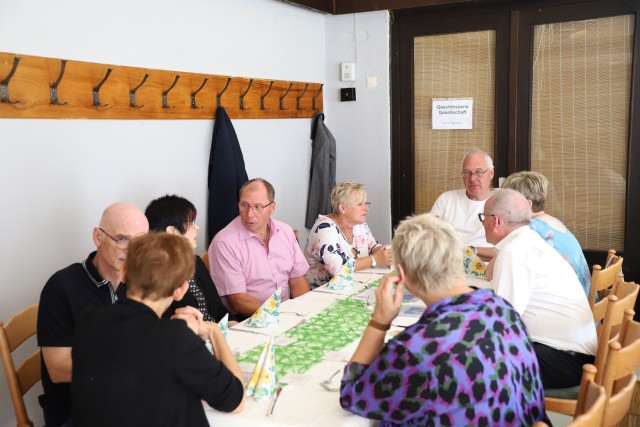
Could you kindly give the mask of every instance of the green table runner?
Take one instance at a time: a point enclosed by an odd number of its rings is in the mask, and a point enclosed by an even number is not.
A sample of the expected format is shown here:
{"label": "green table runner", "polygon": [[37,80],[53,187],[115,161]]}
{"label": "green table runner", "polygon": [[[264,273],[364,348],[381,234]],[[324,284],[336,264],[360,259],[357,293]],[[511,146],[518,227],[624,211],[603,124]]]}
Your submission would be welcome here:
{"label": "green table runner", "polygon": [[[329,307],[304,323],[289,330],[283,335],[297,341],[285,346],[275,346],[276,376],[277,380],[288,373],[301,374],[320,362],[327,351],[338,351],[362,336],[372,312],[365,310],[363,300],[357,300],[345,299],[337,301]],[[242,363],[257,363],[264,345],[260,344],[244,354],[237,360]]]}

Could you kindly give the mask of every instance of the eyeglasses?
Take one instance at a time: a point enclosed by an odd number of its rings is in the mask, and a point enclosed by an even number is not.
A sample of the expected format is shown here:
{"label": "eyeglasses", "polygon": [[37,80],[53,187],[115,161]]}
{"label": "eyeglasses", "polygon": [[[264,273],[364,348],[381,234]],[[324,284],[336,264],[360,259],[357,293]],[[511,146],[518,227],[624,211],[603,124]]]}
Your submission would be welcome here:
{"label": "eyeglasses", "polygon": [[466,170],[461,172],[461,175],[465,178],[469,178],[473,175],[474,175],[478,178],[482,177],[489,169],[488,167],[487,169],[483,170],[479,169],[474,171],[470,171]]}
{"label": "eyeglasses", "polygon": [[129,245],[130,241],[131,240],[126,237],[122,236],[117,238],[117,239],[112,236],[109,234],[103,229],[99,227],[99,230],[102,232],[108,237],[115,242],[116,246],[120,249],[127,249]]}
{"label": "eyeglasses", "polygon": [[371,202],[367,202],[369,201],[365,202],[362,202],[354,204],[356,206],[361,208],[361,207],[365,206],[369,207],[371,206]]}
{"label": "eyeglasses", "polygon": [[487,216],[491,216],[495,217],[497,215],[493,214],[490,214],[478,213],[479,222],[484,223],[484,221]]}
{"label": "eyeglasses", "polygon": [[251,210],[256,214],[261,214],[264,210],[266,208],[274,203],[275,202],[271,202],[266,205],[262,206],[263,205],[253,205],[253,206],[245,202],[240,202],[239,205],[240,210],[244,211],[248,211],[251,207]]}

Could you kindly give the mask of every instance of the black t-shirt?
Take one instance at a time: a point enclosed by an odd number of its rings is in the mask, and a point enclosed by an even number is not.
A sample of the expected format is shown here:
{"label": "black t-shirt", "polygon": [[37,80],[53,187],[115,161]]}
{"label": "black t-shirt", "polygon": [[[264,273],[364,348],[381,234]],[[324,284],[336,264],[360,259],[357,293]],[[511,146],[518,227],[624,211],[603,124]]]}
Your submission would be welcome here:
{"label": "black t-shirt", "polygon": [[187,426],[196,427],[209,425],[205,416],[202,399],[217,410],[231,412],[242,402],[243,392],[242,383],[206,349],[204,341],[191,331],[184,321],[160,319],[150,307],[129,298],[108,307],[87,310],[78,320],[73,351],[72,397],[73,427],[128,426],[136,427]]}
{"label": "black t-shirt", "polygon": [[[107,306],[119,299],[125,298],[126,292],[124,284],[120,285],[115,293],[110,282],[101,278],[92,261],[97,253],[93,251],[86,260],[81,263],[75,263],[57,272],[47,281],[40,295],[37,329],[37,339],[39,347],[72,347],[76,323],[79,316],[86,308]],[[42,406],[47,427],[58,427],[71,418],[71,388],[69,383],[52,383],[43,359],[41,360],[42,370],[42,382],[44,394],[39,397],[40,405]]]}

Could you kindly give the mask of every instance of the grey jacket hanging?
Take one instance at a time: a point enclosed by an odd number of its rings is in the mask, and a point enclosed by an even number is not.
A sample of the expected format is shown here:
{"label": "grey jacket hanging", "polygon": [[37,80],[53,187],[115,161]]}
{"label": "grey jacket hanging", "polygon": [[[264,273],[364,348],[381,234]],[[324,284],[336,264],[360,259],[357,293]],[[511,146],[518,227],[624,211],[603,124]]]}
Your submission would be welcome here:
{"label": "grey jacket hanging", "polygon": [[314,119],[311,132],[312,144],[312,152],[309,189],[305,226],[310,229],[315,222],[319,214],[330,214],[332,211],[330,199],[330,193],[336,183],[336,141],[324,122],[324,113],[319,113]]}

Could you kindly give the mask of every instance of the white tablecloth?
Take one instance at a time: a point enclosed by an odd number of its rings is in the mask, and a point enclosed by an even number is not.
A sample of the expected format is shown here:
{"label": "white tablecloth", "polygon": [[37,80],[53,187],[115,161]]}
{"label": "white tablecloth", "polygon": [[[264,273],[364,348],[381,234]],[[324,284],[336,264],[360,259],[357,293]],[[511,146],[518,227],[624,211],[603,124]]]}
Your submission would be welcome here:
{"label": "white tablecloth", "polygon": [[[282,390],[271,416],[265,415],[271,405],[271,400],[259,403],[252,398],[246,398],[243,412],[236,414],[227,414],[219,412],[204,404],[207,418],[212,427],[240,426],[245,427],[272,426],[303,426],[307,427],[348,426],[372,426],[378,423],[347,412],[339,406],[339,391],[328,391],[320,386],[320,382],[332,376],[336,371],[340,370],[331,383],[339,387],[344,367],[358,345],[359,339],[331,358],[343,360],[325,360],[314,366],[302,376],[299,384],[287,384]],[[329,292],[321,288],[294,299],[282,302],[279,326],[262,329],[249,328],[239,324],[229,330],[228,340],[231,350],[243,353],[268,340],[270,334],[277,336],[296,326],[303,318],[311,318],[325,309],[338,299],[346,298],[350,295],[362,291],[367,284],[381,277],[389,269],[367,269],[354,274],[353,290],[345,292]],[[471,286],[489,288],[489,283],[481,279],[468,277],[464,280]],[[417,318],[399,317],[394,321],[394,325],[404,325],[414,323]],[[243,367],[243,372],[252,370],[252,366]],[[422,304],[420,301],[411,304]],[[390,332],[394,332],[393,326]]]}

